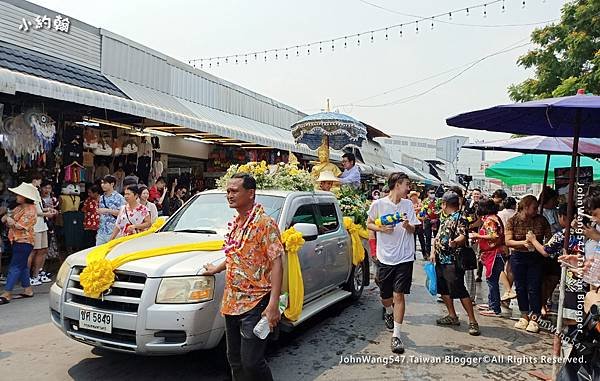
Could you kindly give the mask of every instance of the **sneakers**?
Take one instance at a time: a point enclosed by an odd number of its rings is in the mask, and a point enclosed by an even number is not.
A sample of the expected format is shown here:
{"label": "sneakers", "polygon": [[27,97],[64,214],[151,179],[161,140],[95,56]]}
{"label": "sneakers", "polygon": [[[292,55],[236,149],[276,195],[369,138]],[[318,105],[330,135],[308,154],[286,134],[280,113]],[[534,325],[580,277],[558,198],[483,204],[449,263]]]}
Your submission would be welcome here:
{"label": "sneakers", "polygon": [[515,328],[523,330],[527,329],[529,323],[528,319],[522,318],[520,318],[514,326]]}
{"label": "sneakers", "polygon": [[384,318],[383,318],[385,325],[387,329],[392,330],[394,329],[394,320],[393,313],[387,314],[389,313],[384,313]]}
{"label": "sneakers", "polygon": [[38,286],[42,284],[42,282],[40,280],[39,276],[36,278],[30,278],[30,285],[33,286]]}
{"label": "sneakers", "polygon": [[511,290],[504,293],[501,298],[501,301],[505,301],[516,298],[516,292],[512,290]]}
{"label": "sneakers", "polygon": [[537,322],[533,320],[530,320],[526,328],[526,331],[532,333],[538,333],[539,331],[539,326]]}
{"label": "sneakers", "polygon": [[391,342],[391,349],[393,353],[400,354],[404,353],[404,347],[403,343],[400,338],[394,337],[392,337]]}
{"label": "sneakers", "polygon": [[38,276],[39,281],[43,283],[47,283],[52,282],[52,280],[45,272],[44,274],[40,273],[39,278]]}
{"label": "sneakers", "polygon": [[53,273],[47,272],[42,269],[39,274],[41,275],[39,276],[46,276],[49,280],[52,277]]}
{"label": "sneakers", "polygon": [[437,325],[448,326],[448,325],[452,325],[456,326],[460,325],[460,323],[458,317],[452,317],[448,315],[444,317],[436,320]]}
{"label": "sneakers", "polygon": [[479,336],[481,333],[479,326],[477,322],[470,322],[469,325],[468,329],[468,333],[473,336]]}

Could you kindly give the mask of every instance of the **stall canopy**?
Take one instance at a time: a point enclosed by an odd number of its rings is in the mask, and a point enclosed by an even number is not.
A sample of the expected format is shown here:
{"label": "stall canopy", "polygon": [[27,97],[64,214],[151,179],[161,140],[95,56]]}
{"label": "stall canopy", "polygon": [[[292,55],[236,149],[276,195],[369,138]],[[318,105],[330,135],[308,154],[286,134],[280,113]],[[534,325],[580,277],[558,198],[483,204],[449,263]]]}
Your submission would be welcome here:
{"label": "stall canopy", "polygon": [[[488,177],[495,178],[501,180],[508,185],[528,184],[543,183],[546,164],[546,155],[541,155],[527,154],[512,158],[494,165],[486,169],[485,174]],[[549,169],[550,173],[556,168],[568,168],[572,165],[570,156],[562,155],[553,155],[550,159]],[[582,157],[580,166],[592,166],[594,173],[594,180],[600,180],[600,163],[590,158]],[[554,179],[551,174],[548,178],[548,183],[553,183]]]}

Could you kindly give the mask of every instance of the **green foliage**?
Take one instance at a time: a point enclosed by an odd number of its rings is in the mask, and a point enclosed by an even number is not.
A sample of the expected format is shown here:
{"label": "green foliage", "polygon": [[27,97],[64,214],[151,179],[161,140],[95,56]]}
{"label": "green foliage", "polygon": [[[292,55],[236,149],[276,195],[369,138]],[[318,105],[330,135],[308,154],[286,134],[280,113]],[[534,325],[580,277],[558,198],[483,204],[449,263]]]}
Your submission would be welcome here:
{"label": "green foliage", "polygon": [[579,87],[595,94],[600,94],[600,0],[578,0],[564,5],[560,22],[532,31],[531,41],[538,46],[519,58],[517,63],[521,66],[535,69],[535,77],[527,79],[520,83],[509,86],[508,90],[510,98],[515,101],[525,101],[570,95],[574,95]]}
{"label": "green foliage", "polygon": [[369,202],[363,194],[359,191],[350,186],[344,185],[339,189],[334,192],[339,202],[342,214],[353,219],[354,223],[366,227],[368,216]]}

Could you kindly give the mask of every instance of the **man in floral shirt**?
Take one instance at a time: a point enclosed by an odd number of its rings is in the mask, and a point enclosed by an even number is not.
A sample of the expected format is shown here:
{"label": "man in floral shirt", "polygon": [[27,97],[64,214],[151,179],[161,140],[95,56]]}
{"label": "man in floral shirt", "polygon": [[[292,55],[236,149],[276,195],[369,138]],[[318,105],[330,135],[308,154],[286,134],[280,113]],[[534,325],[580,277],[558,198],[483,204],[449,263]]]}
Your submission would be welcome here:
{"label": "man in floral shirt", "polygon": [[473,304],[464,283],[464,270],[456,266],[455,249],[466,244],[467,236],[467,224],[459,209],[459,194],[449,191],[442,196],[442,208],[447,217],[442,222],[434,242],[434,250],[431,254],[430,261],[436,264],[437,284],[438,292],[441,296],[448,310],[448,315],[437,320],[437,325],[460,325],[454,306],[453,299],[459,299],[469,318],[469,334],[475,336],[480,335],[480,330],[474,314]]}
{"label": "man in floral shirt", "polygon": [[103,193],[100,197],[97,212],[100,216],[99,226],[96,237],[96,245],[104,244],[109,241],[113,231],[116,220],[122,206],[125,205],[125,200],[123,196],[114,190],[116,179],[114,176],[108,175],[101,180],[101,185]]}
{"label": "man in floral shirt", "polygon": [[225,285],[221,311],[225,317],[227,350],[227,356],[231,367],[234,380],[272,380],[272,374],[265,359],[266,341],[259,338],[252,331],[263,315],[267,318],[271,328],[275,328],[280,320],[280,315],[278,307],[283,275],[282,258],[284,251],[276,221],[265,213],[261,205],[255,203],[256,180],[249,174],[236,174],[229,181],[227,187],[227,199],[230,207],[237,210],[238,215],[231,224],[225,242],[226,260],[217,266],[210,264],[206,265],[204,274],[211,275],[226,270]]}

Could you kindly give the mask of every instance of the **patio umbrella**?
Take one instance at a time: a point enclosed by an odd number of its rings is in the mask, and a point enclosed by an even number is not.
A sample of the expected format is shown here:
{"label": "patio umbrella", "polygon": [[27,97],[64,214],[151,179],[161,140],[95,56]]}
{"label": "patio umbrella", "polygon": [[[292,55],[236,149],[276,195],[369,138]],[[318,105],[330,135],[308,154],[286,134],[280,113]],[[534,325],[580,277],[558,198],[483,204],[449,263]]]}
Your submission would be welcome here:
{"label": "patio umbrella", "polygon": [[[546,155],[541,155],[525,154],[498,163],[486,169],[484,174],[488,177],[495,178],[501,180],[508,185],[529,184],[536,184],[543,183],[547,173],[546,166]],[[561,168],[570,167],[571,163],[571,156],[559,155],[552,156],[547,170],[552,171],[556,168]],[[600,162],[587,157],[582,157],[580,166],[592,166],[594,170],[594,180],[600,180]],[[550,179],[551,184],[553,179]]]}
{"label": "patio umbrella", "polygon": [[[515,152],[537,154],[547,154],[551,155],[560,154],[571,154],[573,151],[573,138],[563,137],[531,136],[527,136],[519,138],[496,140],[487,142],[466,144],[461,148],[483,150]],[[578,153],[581,155],[591,157],[600,157],[600,138],[583,138],[579,140]]]}
{"label": "patio umbrella", "polygon": [[[448,125],[461,128],[532,135],[573,137],[573,148],[570,168],[567,219],[569,226],[573,218],[574,206],[574,189],[578,147],[580,137],[600,137],[600,97],[585,95],[583,90],[579,90],[576,96],[545,99],[507,105],[501,105],[486,109],[461,114],[446,120]],[[563,267],[561,272],[560,293],[557,327],[558,332],[562,331],[563,310],[565,290],[566,268]],[[560,355],[560,338],[556,335],[554,345],[554,355]],[[566,229],[564,247],[567,251],[570,237],[570,229]]]}
{"label": "patio umbrella", "polygon": [[348,147],[361,147],[363,141],[367,140],[367,129],[361,122],[347,115],[334,112],[323,112],[311,115],[300,120],[292,125],[291,130],[296,143],[302,143],[315,150],[323,144],[323,137],[328,138],[329,147],[336,150],[341,150]]}

